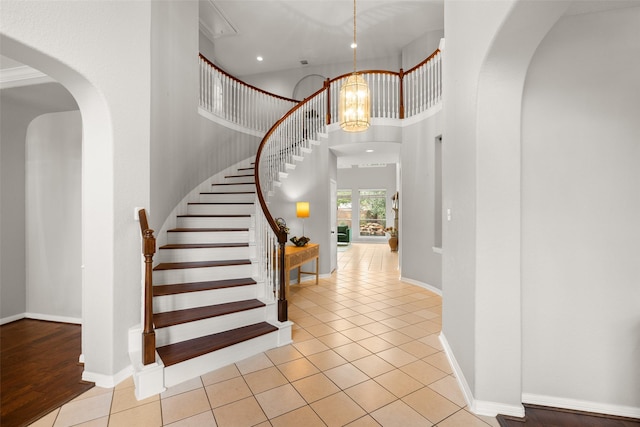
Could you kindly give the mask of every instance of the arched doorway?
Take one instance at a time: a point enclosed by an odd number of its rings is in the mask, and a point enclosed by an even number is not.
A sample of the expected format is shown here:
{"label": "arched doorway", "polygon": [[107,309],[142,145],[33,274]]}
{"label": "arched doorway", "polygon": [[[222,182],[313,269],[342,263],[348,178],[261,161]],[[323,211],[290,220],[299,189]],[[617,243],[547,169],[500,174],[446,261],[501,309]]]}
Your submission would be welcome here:
{"label": "arched doorway", "polygon": [[[113,284],[112,273],[113,257],[110,242],[113,238],[113,198],[109,197],[112,193],[113,180],[112,161],[112,135],[110,118],[104,99],[97,89],[77,71],[46,54],[2,34],[2,54],[43,72],[58,81],[73,97],[76,101],[82,116],[82,176],[81,229],[82,325],[82,355],[85,362],[85,374],[89,373],[85,379],[100,382],[101,376],[92,376],[92,372],[100,372],[109,373],[112,369],[111,356],[113,344],[109,338],[113,306],[104,302],[111,300]],[[107,380],[102,383],[107,386],[111,380]]]}

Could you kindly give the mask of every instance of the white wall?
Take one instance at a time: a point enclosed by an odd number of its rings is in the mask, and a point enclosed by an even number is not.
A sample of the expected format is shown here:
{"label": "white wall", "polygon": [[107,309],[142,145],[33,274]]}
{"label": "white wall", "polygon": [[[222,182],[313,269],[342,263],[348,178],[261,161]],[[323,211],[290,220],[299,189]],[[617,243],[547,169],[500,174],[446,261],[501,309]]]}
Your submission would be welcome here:
{"label": "white wall", "polygon": [[0,319],[12,320],[16,316],[21,316],[26,310],[26,295],[25,232],[25,147],[26,129],[32,119],[41,114],[41,110],[34,106],[9,103],[9,97],[1,95],[7,94],[8,89],[4,89],[0,94],[0,107],[3,111],[0,115],[0,210],[0,263]]}
{"label": "white wall", "polygon": [[25,194],[25,145],[27,128],[33,119],[40,115],[50,112],[77,109],[77,105],[69,93],[58,83],[47,83],[38,85],[4,89],[0,91],[0,165],[0,211],[0,260],[1,264],[0,289],[0,322],[5,323],[22,318],[26,311],[26,290],[25,207],[26,203]]}
{"label": "white wall", "polygon": [[198,158],[203,157],[199,151],[197,103],[199,95],[198,65],[197,61],[199,50],[198,13],[198,1],[187,0],[182,2],[164,1],[151,3],[152,24],[151,51],[151,182],[150,226],[157,230],[177,203],[193,188],[207,177],[198,178]]}
{"label": "white wall", "polygon": [[[577,409],[599,409],[604,412],[638,415],[637,383],[634,393],[623,398],[619,393],[608,393],[606,402],[588,400],[590,396],[600,399],[610,390],[590,393],[583,389],[585,379],[573,382],[579,375],[569,368],[571,379],[559,386],[547,365],[538,365],[535,373],[525,373],[523,344],[527,339],[522,305],[527,296],[522,294],[524,275],[521,263],[526,262],[538,280],[562,281],[572,274],[573,262],[559,264],[557,256],[552,262],[559,277],[541,279],[537,258],[526,258],[522,239],[528,236],[521,224],[534,213],[521,211],[528,197],[558,200],[550,194],[522,194],[523,165],[529,164],[527,154],[521,152],[523,93],[531,59],[546,35],[568,8],[569,2],[533,2],[516,0],[509,2],[450,2],[445,4],[445,26],[447,30],[444,67],[444,209],[451,209],[451,221],[445,221],[443,248],[443,334],[473,411],[488,414],[522,415],[521,400],[532,401],[541,393],[561,390],[563,395],[552,401],[535,401],[569,408],[582,399],[590,403]],[[611,70],[617,76],[629,57],[637,57],[637,34],[623,26],[615,37],[625,41],[607,45],[606,56],[616,58],[613,70],[602,68],[602,73],[581,71],[589,60],[580,57],[583,48],[593,55],[594,38],[601,38],[600,44],[612,41],[602,33],[614,31],[615,25],[596,31],[588,24],[583,31],[559,41],[561,53],[549,60],[546,80],[537,82],[536,90],[527,91],[527,104],[535,105],[548,121],[541,121],[524,116],[541,140],[553,135],[553,127],[574,129],[565,136],[583,136],[588,133],[575,117],[585,114],[589,123],[594,123],[595,106],[589,102],[592,98],[602,102],[599,88],[594,89],[595,81],[604,82],[620,92],[608,77]],[[559,347],[545,346],[552,363],[560,372],[572,363],[579,370],[586,366],[573,357],[587,357],[584,352],[563,354]],[[535,175],[529,172],[529,181],[549,172],[549,154],[557,155],[562,144],[545,144]],[[580,166],[568,177],[571,162],[562,166],[565,170],[546,185],[566,190],[568,186],[557,181],[561,176],[582,183]],[[543,299],[558,316],[573,316],[564,304],[559,310],[554,299],[559,289],[547,287]],[[622,326],[619,321],[611,339],[622,341],[619,334],[637,337],[637,317],[634,326]],[[598,292],[576,296],[570,291],[564,298],[587,298],[589,308],[600,307]],[[636,110],[614,117],[613,134],[620,126],[628,128],[632,122],[623,118],[638,115]],[[614,364],[629,373],[638,371],[635,366],[620,364],[616,347],[604,371]],[[545,385],[523,395],[522,377],[536,375],[535,385]],[[557,76],[550,70],[577,59],[578,65]],[[549,112],[533,100],[539,98],[551,102],[564,101]],[[576,330],[590,336],[603,330],[600,323],[595,331],[581,324]],[[561,238],[562,244],[556,245],[564,253],[573,244]],[[578,198],[586,190],[582,188],[574,194],[563,194],[566,199]],[[560,231],[561,235],[582,221],[574,220]],[[629,322],[629,307],[622,304],[622,316]],[[587,137],[585,146],[579,142],[575,149],[589,147],[594,141]],[[599,259],[595,249],[584,260]],[[592,213],[597,219],[607,216],[600,210]],[[581,371],[582,376],[591,376],[590,367]],[[566,84],[572,89],[566,94],[561,86]],[[558,205],[550,206],[555,217]],[[621,298],[638,297],[631,292]],[[593,192],[588,196],[596,198],[602,194]],[[637,338],[635,347],[626,349],[637,353]],[[590,213],[585,223],[593,224]],[[549,241],[544,241],[544,250],[549,249]],[[635,66],[631,65],[633,75],[638,74]],[[576,156],[568,150],[563,155]],[[541,322],[537,312],[534,322]]]}
{"label": "white wall", "polygon": [[363,236],[359,237],[359,190],[386,190],[386,226],[393,226],[393,220],[394,216],[392,208],[391,199],[393,195],[399,188],[396,178],[396,172],[397,164],[388,164],[384,167],[362,167],[354,166],[350,168],[339,168],[337,175],[337,186],[338,190],[351,190],[352,198],[352,209],[351,242],[386,243],[388,237]]}
{"label": "white wall", "polygon": [[[344,62],[346,63],[317,66],[303,66],[295,69],[241,76],[241,80],[264,90],[284,97],[291,98],[297,83],[307,76],[312,75],[320,75],[331,79],[353,71],[353,62]],[[371,60],[358,61],[357,68],[359,71],[375,69],[380,69],[398,72],[401,67],[401,57],[393,58],[382,58]]]}
{"label": "white wall", "polygon": [[475,328],[476,306],[475,274],[476,270],[476,202],[475,198],[476,180],[476,112],[478,77],[481,67],[497,28],[511,5],[507,2],[454,1],[445,3],[445,50],[443,62],[443,137],[446,141],[442,146],[443,166],[443,208],[451,210],[451,220],[443,223],[442,287],[443,293],[443,333],[471,391],[476,390],[476,332]]}
{"label": "white wall", "polygon": [[405,72],[420,63],[432,54],[439,47],[440,41],[444,36],[444,29],[439,30],[434,30],[426,33],[403,48],[402,53],[402,67]]}
{"label": "white wall", "polygon": [[442,263],[441,254],[433,251],[435,245],[435,234],[436,202],[435,151],[436,137],[442,134],[441,113],[439,112],[412,125],[403,127],[403,139],[401,151],[401,159],[400,216],[401,220],[400,235],[400,249],[402,257],[402,278],[417,284],[425,285],[442,290],[441,267]]}
{"label": "white wall", "polygon": [[567,2],[534,2],[516,0],[505,2],[454,2],[445,4],[446,37],[443,82],[445,126],[443,134],[444,208],[451,216],[445,220],[443,236],[443,337],[472,410],[485,416],[500,413],[516,416],[524,415],[521,399],[521,366],[520,217],[520,115],[522,91],[529,61],[541,39],[568,6]]}
{"label": "white wall", "polygon": [[565,17],[556,24],[539,47],[529,69],[524,93],[522,130],[523,138],[523,226],[522,273],[523,299],[523,392],[530,395],[525,400],[548,399],[550,403],[568,399],[588,410],[612,412],[625,406],[635,408],[635,415],[640,414],[640,271],[637,266],[640,259],[640,120],[640,7]]}
{"label": "white wall", "polygon": [[[329,209],[331,205],[329,201],[330,189],[329,183],[331,179],[336,180],[337,176],[336,167],[336,157],[328,148],[327,140],[323,140],[319,146],[313,146],[313,153],[305,155],[304,161],[297,163],[295,170],[290,170],[287,178],[282,180],[282,186],[276,189],[274,196],[269,199],[269,208],[274,218],[280,217],[284,218],[290,230],[289,238],[302,235],[304,226],[304,235],[320,245],[319,268],[320,274],[331,274],[330,251],[329,247],[331,226],[330,221],[331,217]],[[296,205],[297,201],[308,201],[310,205],[310,216],[304,220],[296,217]],[[303,267],[308,271],[312,271],[307,267]]]}
{"label": "white wall", "polygon": [[140,322],[140,262],[139,227],[133,218],[133,207],[149,205],[150,62],[150,1],[44,2],[27,2],[7,0],[2,2],[2,13],[0,17],[2,53],[46,73],[67,88],[78,102],[83,121],[82,213],[83,309],[82,349],[85,362],[84,378],[107,387],[128,375],[127,368],[129,364],[127,334],[129,328]]}
{"label": "white wall", "polygon": [[28,128],[26,138],[26,309],[30,317],[81,322],[82,317],[81,258],[81,169],[82,123],[79,111],[72,112],[45,114],[32,121]]}
{"label": "white wall", "polygon": [[255,155],[261,138],[232,130],[216,123],[198,114],[199,84],[198,52],[200,48],[205,48],[205,54],[212,49],[211,43],[198,30],[198,2],[190,0],[175,2],[152,2],[152,96],[151,108],[152,114],[151,137],[151,204],[150,225],[158,231],[167,217],[186,194],[210,177],[230,166]]}

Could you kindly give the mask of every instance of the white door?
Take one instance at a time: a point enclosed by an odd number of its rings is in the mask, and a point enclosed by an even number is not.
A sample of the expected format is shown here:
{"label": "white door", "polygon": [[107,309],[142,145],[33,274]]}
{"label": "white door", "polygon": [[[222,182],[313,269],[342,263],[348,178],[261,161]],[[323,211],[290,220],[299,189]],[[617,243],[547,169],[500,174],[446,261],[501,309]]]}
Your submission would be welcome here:
{"label": "white door", "polygon": [[330,183],[330,234],[330,247],[331,273],[335,270],[337,266],[337,197],[337,182],[331,178]]}

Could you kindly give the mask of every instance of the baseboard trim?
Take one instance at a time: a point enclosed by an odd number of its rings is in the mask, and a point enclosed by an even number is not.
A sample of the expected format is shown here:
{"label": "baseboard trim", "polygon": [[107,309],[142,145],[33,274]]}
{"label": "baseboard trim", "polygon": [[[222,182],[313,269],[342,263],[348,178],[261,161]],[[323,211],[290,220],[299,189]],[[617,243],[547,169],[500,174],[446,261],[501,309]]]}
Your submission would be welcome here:
{"label": "baseboard trim", "polygon": [[35,313],[25,313],[25,317],[30,319],[47,321],[64,323],[77,324],[82,324],[82,319],[78,318],[62,316],[51,315]]}
{"label": "baseboard trim", "polygon": [[85,370],[82,375],[82,380],[91,382],[95,383],[96,386],[104,388],[112,388],[133,374],[133,367],[129,365],[117,373],[113,375],[107,375],[91,372]]}
{"label": "baseboard trim", "polygon": [[26,313],[22,313],[11,316],[10,316],[0,319],[0,325],[2,325],[13,322],[19,320],[20,320],[26,317]]}
{"label": "baseboard trim", "polygon": [[451,365],[458,383],[462,391],[466,402],[471,412],[478,415],[493,417],[502,414],[520,418],[524,417],[525,411],[523,405],[512,405],[495,402],[476,400],[471,391],[468,383],[463,373],[443,332],[441,332],[439,338],[445,353]]}
{"label": "baseboard trim", "polygon": [[421,287],[438,295],[438,296],[442,296],[442,290],[432,285],[422,282],[411,279],[402,276],[401,275],[400,280],[406,283],[412,284]]}
{"label": "baseboard trim", "polygon": [[522,399],[523,403],[548,407],[565,409],[590,413],[640,419],[640,407],[635,407],[595,402],[566,398],[528,393],[522,393]]}
{"label": "baseboard trim", "polygon": [[466,402],[468,407],[472,409],[474,402],[474,398],[469,386],[463,373],[460,367],[446,338],[443,331],[439,335],[439,339],[443,347],[445,353],[454,372],[457,382],[463,393]]}

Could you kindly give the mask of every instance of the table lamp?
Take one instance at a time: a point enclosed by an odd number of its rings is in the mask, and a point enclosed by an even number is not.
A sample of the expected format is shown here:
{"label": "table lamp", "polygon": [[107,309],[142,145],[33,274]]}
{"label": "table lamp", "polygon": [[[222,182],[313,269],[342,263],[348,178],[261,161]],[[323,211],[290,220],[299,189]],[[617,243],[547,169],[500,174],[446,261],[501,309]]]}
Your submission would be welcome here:
{"label": "table lamp", "polygon": [[310,209],[309,206],[309,202],[297,202],[296,205],[296,213],[298,218],[303,218],[302,222],[303,228],[303,232],[302,237],[304,237],[304,218],[308,218]]}

